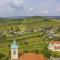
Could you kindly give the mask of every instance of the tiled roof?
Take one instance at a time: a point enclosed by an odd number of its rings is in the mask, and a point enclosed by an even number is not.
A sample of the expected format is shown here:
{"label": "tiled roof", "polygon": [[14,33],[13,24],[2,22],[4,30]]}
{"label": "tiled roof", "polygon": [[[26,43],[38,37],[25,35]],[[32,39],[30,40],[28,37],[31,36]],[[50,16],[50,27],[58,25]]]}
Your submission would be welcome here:
{"label": "tiled roof", "polygon": [[42,54],[38,54],[32,53],[26,53],[22,55],[21,55],[19,59],[20,60],[47,60]]}
{"label": "tiled roof", "polygon": [[60,44],[60,41],[49,41],[49,43],[53,44],[57,43],[55,44]]}
{"label": "tiled roof", "polygon": [[60,49],[60,46],[55,46],[54,49]]}

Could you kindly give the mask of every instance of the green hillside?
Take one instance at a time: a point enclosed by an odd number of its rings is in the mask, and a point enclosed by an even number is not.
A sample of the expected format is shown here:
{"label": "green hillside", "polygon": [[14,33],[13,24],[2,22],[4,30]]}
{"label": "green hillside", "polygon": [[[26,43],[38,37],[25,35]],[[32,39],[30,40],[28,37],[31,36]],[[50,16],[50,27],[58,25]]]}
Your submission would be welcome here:
{"label": "green hillside", "polygon": [[[58,19],[51,19],[44,17],[34,16],[36,17],[32,17],[20,19],[0,19],[0,52],[4,54],[5,56],[9,57],[10,53],[10,46],[14,39],[15,38],[17,42],[17,43],[19,46],[19,53],[29,52],[42,53],[45,51],[46,47],[48,44],[47,42],[50,40],[59,40],[60,38],[60,37],[56,37],[48,38],[50,33],[51,35],[56,34],[60,34],[60,20]],[[51,33],[48,31],[52,30],[54,33]],[[46,32],[47,31],[49,32]]]}

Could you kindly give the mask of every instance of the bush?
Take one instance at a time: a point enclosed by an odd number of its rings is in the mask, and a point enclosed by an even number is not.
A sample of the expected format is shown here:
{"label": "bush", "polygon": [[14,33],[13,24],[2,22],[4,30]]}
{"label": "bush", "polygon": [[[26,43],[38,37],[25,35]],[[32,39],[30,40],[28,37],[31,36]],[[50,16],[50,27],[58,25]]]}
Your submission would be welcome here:
{"label": "bush", "polygon": [[2,53],[0,53],[0,60],[4,60],[6,56]]}
{"label": "bush", "polygon": [[35,49],[35,53],[38,54],[39,52],[39,50],[37,49]]}
{"label": "bush", "polygon": [[60,57],[60,52],[52,52],[52,56],[55,57]]}
{"label": "bush", "polygon": [[24,50],[24,53],[28,53],[28,50]]}
{"label": "bush", "polygon": [[48,48],[48,45],[46,45],[44,50],[43,53],[46,57],[50,58],[51,54],[52,56],[52,50],[51,52]]}

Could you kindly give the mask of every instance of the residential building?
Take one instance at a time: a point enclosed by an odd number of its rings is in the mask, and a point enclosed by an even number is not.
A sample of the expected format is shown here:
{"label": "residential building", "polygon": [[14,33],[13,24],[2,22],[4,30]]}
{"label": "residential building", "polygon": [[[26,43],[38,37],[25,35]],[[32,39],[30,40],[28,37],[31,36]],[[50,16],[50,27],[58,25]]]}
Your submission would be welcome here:
{"label": "residential building", "polygon": [[48,49],[53,50],[51,51],[56,51],[60,52],[60,41],[49,41],[49,44]]}

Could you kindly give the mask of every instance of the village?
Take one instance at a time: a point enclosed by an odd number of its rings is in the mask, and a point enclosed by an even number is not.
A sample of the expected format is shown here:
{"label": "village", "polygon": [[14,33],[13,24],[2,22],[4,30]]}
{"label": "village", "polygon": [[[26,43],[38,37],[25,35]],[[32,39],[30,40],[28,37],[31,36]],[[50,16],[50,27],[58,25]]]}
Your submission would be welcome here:
{"label": "village", "polygon": [[[0,59],[5,60],[25,60],[23,59],[28,60],[26,59],[30,60],[28,59],[32,60],[38,60],[36,59],[41,60],[59,60],[60,58],[60,24],[59,26],[60,22],[59,19],[56,23],[54,19],[52,20],[50,20],[46,19],[48,20],[44,19],[47,21],[44,21],[43,17],[41,21],[40,18],[36,18],[38,19],[34,21],[33,20],[29,20],[30,19],[36,19],[35,17],[31,18],[28,18],[28,20],[26,20],[23,19],[22,21],[18,20],[19,21],[15,20],[10,20],[6,21],[5,19],[5,22],[0,25]],[[10,46],[13,45],[13,47]],[[18,48],[16,47],[19,46]],[[27,57],[28,55],[28,58]]]}
{"label": "village", "polygon": [[20,36],[26,34],[35,33],[39,33],[39,32],[43,34],[48,38],[51,39],[56,37],[58,39],[60,36],[60,27],[59,26],[57,27],[52,27],[40,28],[41,29],[37,28],[39,29],[33,28],[29,29],[31,28],[22,30],[17,27],[16,28],[18,29],[14,30],[13,27],[9,28],[8,30],[4,30],[0,31],[0,38],[2,38],[2,35],[4,37],[8,36],[7,37],[9,36],[18,35]]}

